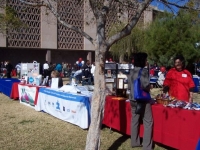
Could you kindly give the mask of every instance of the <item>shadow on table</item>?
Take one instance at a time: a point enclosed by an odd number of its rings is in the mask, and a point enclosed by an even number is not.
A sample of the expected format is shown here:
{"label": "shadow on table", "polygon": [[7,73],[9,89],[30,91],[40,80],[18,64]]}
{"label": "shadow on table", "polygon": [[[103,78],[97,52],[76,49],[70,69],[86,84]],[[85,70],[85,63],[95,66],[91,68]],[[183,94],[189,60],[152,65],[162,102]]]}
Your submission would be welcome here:
{"label": "shadow on table", "polygon": [[117,139],[108,149],[109,150],[117,150],[121,145],[123,143],[129,138],[130,138],[130,136],[124,135],[123,135]]}

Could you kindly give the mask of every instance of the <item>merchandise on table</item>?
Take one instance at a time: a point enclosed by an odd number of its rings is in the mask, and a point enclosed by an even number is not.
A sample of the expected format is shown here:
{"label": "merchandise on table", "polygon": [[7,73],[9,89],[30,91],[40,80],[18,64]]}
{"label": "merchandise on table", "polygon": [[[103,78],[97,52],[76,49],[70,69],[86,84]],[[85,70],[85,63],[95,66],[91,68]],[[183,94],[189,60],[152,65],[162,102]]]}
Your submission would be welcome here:
{"label": "merchandise on table", "polygon": [[196,103],[197,102],[193,103],[189,103],[185,101],[181,100],[178,100],[174,97],[170,97],[172,96],[162,94],[158,94],[155,98],[156,102],[160,104],[174,108],[174,107],[179,108],[187,109],[192,110],[200,110],[200,104]]}
{"label": "merchandise on table", "polygon": [[176,107],[185,109],[194,110],[200,110],[200,104],[196,103],[197,102],[193,103],[189,103],[181,100],[175,100],[171,102],[166,106],[168,106],[173,108]]}
{"label": "merchandise on table", "polygon": [[158,94],[155,99],[157,100],[155,101],[159,104],[168,105],[171,101],[175,100],[175,97],[172,97],[167,94],[166,95],[164,94]]}

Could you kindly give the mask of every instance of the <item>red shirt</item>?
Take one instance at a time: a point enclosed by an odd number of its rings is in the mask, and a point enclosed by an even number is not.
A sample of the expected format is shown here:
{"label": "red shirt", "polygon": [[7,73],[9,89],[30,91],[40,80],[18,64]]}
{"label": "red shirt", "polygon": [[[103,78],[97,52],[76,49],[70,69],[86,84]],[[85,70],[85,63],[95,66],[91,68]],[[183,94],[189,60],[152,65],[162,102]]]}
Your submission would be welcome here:
{"label": "red shirt", "polygon": [[171,69],[170,69],[166,76],[164,83],[164,86],[169,86],[169,95],[174,97],[178,100],[190,101],[189,100],[189,93],[190,95],[189,89],[195,87],[195,85],[192,76],[190,72],[186,70],[178,71],[174,68],[173,68]]}
{"label": "red shirt", "polygon": [[153,70],[155,69],[150,69],[150,76],[154,76],[155,71]]}

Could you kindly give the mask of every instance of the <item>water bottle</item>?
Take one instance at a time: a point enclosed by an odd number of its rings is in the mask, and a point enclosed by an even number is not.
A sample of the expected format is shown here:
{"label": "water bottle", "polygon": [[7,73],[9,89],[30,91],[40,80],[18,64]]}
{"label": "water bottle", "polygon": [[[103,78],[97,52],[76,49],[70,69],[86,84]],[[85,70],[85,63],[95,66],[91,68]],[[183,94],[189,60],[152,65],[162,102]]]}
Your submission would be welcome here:
{"label": "water bottle", "polygon": [[71,85],[75,85],[75,78],[72,78]]}
{"label": "water bottle", "polygon": [[48,83],[49,87],[51,87],[51,80],[49,80]]}

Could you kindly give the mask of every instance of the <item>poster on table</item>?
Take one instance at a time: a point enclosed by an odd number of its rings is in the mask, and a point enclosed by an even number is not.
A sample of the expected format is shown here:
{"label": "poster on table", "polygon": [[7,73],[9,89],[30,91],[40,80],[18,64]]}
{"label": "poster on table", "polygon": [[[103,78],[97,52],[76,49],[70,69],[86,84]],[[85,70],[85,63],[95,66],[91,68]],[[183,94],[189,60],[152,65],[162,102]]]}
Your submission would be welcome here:
{"label": "poster on table", "polygon": [[28,106],[34,107],[34,103],[36,95],[37,89],[36,87],[31,87],[18,84],[20,85],[18,85],[19,97],[20,103],[22,103]]}
{"label": "poster on table", "polygon": [[28,76],[29,80],[32,82],[34,82],[34,78],[39,75],[40,65],[41,64],[37,63],[37,61],[33,61],[33,63],[21,63],[21,77],[19,78],[22,78],[22,76]]}
{"label": "poster on table", "polygon": [[40,90],[38,96],[37,105],[35,105],[35,110],[38,111],[43,111],[50,114],[55,117],[61,119],[61,120],[69,122],[78,126],[84,129],[86,129],[89,127],[90,119],[90,105],[89,98],[85,96],[76,95],[64,92],[60,92],[55,90],[44,88],[40,88]]}

